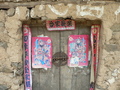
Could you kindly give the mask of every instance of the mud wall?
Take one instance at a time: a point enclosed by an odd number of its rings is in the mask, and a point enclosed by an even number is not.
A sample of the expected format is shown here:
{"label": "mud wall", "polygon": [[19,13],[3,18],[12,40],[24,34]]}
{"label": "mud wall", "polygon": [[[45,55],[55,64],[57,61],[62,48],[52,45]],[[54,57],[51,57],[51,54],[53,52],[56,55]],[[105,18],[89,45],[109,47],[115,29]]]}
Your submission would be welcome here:
{"label": "mud wall", "polygon": [[101,32],[100,37],[100,58],[99,69],[96,86],[96,90],[120,90],[120,54],[119,56],[120,50],[120,46],[119,48],[120,42],[120,3],[113,3],[115,4],[110,3],[104,4],[106,3],[91,3],[93,2],[86,4],[70,4],[64,5],[63,3],[52,5],[49,4],[45,5],[38,5],[31,9],[29,9],[26,7],[21,7],[11,8],[8,10],[0,10],[0,79],[1,77],[0,84],[0,90],[6,90],[4,89],[15,90],[24,90],[23,75],[22,77],[23,70],[22,49],[22,22],[31,18],[44,20],[51,19],[57,19],[58,17],[62,17],[64,18],[72,16],[73,19],[83,19],[83,18],[91,20],[101,20],[102,22]]}

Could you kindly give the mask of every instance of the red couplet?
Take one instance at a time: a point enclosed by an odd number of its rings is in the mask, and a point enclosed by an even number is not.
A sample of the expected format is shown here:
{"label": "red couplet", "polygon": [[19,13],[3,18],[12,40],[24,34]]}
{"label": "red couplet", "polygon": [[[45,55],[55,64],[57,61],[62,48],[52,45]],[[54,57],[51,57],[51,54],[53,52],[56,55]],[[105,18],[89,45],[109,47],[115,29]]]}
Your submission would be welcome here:
{"label": "red couplet", "polygon": [[28,25],[23,25],[23,36],[24,34],[23,40],[24,46],[23,44],[24,52],[24,76],[25,90],[32,90],[32,81],[31,68],[31,31]]}

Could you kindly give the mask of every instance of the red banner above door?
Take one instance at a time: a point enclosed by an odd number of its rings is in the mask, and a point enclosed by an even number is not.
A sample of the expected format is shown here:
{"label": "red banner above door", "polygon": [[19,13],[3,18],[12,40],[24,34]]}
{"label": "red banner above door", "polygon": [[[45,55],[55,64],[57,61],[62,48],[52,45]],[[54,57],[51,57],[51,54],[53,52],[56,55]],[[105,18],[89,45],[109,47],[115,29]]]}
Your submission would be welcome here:
{"label": "red banner above door", "polygon": [[56,31],[59,30],[57,31],[68,30],[75,30],[75,21],[73,20],[49,20],[51,21],[46,21],[46,26],[48,31]]}

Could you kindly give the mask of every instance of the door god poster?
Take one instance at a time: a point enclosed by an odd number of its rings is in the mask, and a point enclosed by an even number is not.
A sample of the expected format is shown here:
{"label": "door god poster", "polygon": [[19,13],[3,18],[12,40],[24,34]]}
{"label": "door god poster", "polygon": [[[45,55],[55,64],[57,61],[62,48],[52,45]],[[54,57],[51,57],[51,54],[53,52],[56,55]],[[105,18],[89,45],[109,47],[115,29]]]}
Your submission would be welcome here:
{"label": "door god poster", "polygon": [[51,39],[48,37],[32,37],[32,67],[35,68],[51,68],[52,56],[52,46]]}
{"label": "door god poster", "polygon": [[69,36],[68,45],[68,66],[70,67],[74,67],[87,66],[88,64],[88,58],[89,44],[89,35],[71,35]]}

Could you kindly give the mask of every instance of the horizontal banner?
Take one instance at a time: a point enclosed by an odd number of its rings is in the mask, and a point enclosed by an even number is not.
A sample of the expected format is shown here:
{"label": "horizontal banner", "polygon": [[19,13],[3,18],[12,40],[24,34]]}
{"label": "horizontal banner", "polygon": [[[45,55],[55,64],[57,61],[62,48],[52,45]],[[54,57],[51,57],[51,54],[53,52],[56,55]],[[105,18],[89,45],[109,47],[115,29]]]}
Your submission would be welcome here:
{"label": "horizontal banner", "polygon": [[46,21],[46,24],[47,30],[52,31],[56,31],[59,30],[57,31],[68,30],[75,30],[75,21],[71,20],[53,20],[49,21]]}

